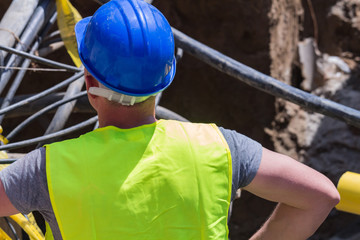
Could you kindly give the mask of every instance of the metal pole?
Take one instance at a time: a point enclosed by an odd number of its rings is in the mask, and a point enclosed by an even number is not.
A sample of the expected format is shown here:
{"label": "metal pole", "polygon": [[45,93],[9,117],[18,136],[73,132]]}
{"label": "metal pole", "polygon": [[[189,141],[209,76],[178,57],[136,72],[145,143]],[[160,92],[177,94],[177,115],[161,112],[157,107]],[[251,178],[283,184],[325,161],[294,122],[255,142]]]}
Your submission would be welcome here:
{"label": "metal pole", "polygon": [[[10,5],[0,22],[0,45],[11,47],[14,45],[15,41],[24,29],[35,9],[38,4],[39,0],[13,0]],[[7,52],[0,51],[5,59]]]}
{"label": "metal pole", "polygon": [[[75,101],[70,102],[58,108],[44,135],[46,135],[60,130],[64,127],[66,122],[71,114],[72,111],[76,103],[76,99]],[[84,77],[82,77],[70,84],[65,94],[64,99],[70,98],[80,92],[84,84]],[[41,143],[40,141],[39,145],[43,145],[42,141]]]}
{"label": "metal pole", "polygon": [[[4,58],[3,53],[4,52],[0,51],[0,66],[4,66],[4,61],[5,63]],[[5,70],[1,68],[0,71],[0,79],[1,81],[1,76],[4,71]]]}
{"label": "metal pole", "polygon": [[84,91],[77,94],[72,97],[60,100],[56,102],[49,105],[35,113],[30,116],[21,123],[7,135],[6,138],[11,141],[14,136],[15,136],[30,123],[37,118],[42,115],[57,107],[67,103],[68,102],[75,100],[82,97],[85,97],[87,93],[85,92],[87,91]]}
{"label": "metal pole", "polygon": [[161,106],[156,106],[156,114],[159,118],[166,119],[176,120],[184,122],[188,122],[190,121],[180,115],[168,109]]}
{"label": "metal pole", "polygon": [[301,106],[307,110],[317,112],[343,121],[360,129],[360,111],[308,93],[294,87],[290,86],[267,75],[261,73],[247,66],[242,64],[231,58],[197,41],[182,33],[174,28],[172,28],[177,46],[183,49],[190,54],[217,69],[253,87],[270,94],[287,100]]}
{"label": "metal pole", "polygon": [[72,82],[83,76],[84,73],[82,72],[78,72],[80,73],[76,73],[76,74],[60,83],[56,84],[56,85],[28,98],[16,103],[9,106],[3,109],[0,109],[0,115],[3,114],[4,114],[17,108],[22,107],[41,98],[46,96],[53,92],[54,92],[68,85]]}
{"label": "metal pole", "polygon": [[[44,1],[36,8],[34,13],[28,23],[21,37],[21,43],[17,44],[16,50],[26,50],[28,47],[34,40],[42,27],[46,23],[49,13],[51,17],[55,11],[55,1],[47,0]],[[2,93],[12,75],[14,71],[11,69],[6,69],[1,76],[0,87],[0,94]],[[22,58],[18,57],[19,56],[12,55],[5,66],[9,67],[18,66]]]}
{"label": "metal pole", "polygon": [[[18,88],[19,87],[26,72],[25,70],[20,70],[16,76],[8,92],[7,93],[1,106],[1,109],[8,107],[12,101]],[[32,60],[27,59],[22,63],[21,67],[23,68],[27,68],[30,65],[31,61]],[[37,44],[36,42],[31,50],[32,53],[35,52],[39,45],[37,41]],[[1,124],[5,116],[6,115],[0,115],[0,124]]]}
{"label": "metal pole", "polygon": [[81,70],[82,69],[73,66],[61,63],[51,60],[41,57],[22,51],[16,50],[16,49],[0,45],[0,49],[20,56],[23,57],[27,58],[39,63],[56,68],[60,68],[65,69],[71,72],[80,72]]}
{"label": "metal pole", "polygon": [[[2,101],[1,109],[8,107],[12,101],[18,88],[20,85],[26,72],[25,70],[20,70],[16,76],[3,102]],[[56,20],[57,15],[56,11],[45,26],[40,35],[40,36],[34,44],[29,54],[33,54],[38,48],[40,44],[40,43],[44,37],[48,32],[55,22]],[[21,68],[26,68],[30,65],[31,61],[31,60],[27,59],[22,63]],[[5,116],[6,115],[0,115],[0,124],[1,124]]]}
{"label": "metal pole", "polygon": [[0,151],[3,150],[7,150],[19,148],[39,143],[40,142],[47,141],[61,137],[74,132],[91,125],[96,123],[99,117],[95,116],[83,122],[65,129],[54,133],[39,137],[14,143],[10,143],[6,145],[0,146]]}
{"label": "metal pole", "polygon": [[[58,93],[53,93],[46,96],[33,102],[8,112],[5,117],[8,119],[20,117],[27,117],[33,114],[42,109],[50,104],[57,102],[63,99],[65,92],[56,92]],[[89,102],[87,98],[83,97],[78,99],[72,113],[75,113],[96,114],[96,111],[92,107]],[[28,98],[34,96],[34,94],[28,94],[24,95],[16,95],[13,100],[14,102],[18,102]],[[0,105],[4,99],[1,98],[0,97]],[[55,113],[55,110],[51,110],[52,113]]]}

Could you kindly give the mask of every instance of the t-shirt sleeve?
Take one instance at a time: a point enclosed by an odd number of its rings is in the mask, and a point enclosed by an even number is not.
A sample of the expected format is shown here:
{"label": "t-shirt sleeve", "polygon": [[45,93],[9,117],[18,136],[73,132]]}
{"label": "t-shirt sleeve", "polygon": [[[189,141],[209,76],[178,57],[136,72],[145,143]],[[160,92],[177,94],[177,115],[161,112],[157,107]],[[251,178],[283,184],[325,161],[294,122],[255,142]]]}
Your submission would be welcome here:
{"label": "t-shirt sleeve", "polygon": [[41,210],[49,209],[49,199],[48,194],[43,194],[44,192],[48,192],[47,187],[45,165],[45,148],[41,148],[31,152],[18,160],[0,172],[0,178],[4,186],[7,195],[14,207],[22,213],[27,214],[32,211],[36,210],[40,211]]}
{"label": "t-shirt sleeve", "polygon": [[223,135],[228,144],[231,153],[232,161],[232,198],[233,200],[237,189],[242,188],[248,185],[254,178],[256,174],[260,164],[262,155],[262,146],[257,142],[233,130],[230,130],[219,127],[219,129]]}

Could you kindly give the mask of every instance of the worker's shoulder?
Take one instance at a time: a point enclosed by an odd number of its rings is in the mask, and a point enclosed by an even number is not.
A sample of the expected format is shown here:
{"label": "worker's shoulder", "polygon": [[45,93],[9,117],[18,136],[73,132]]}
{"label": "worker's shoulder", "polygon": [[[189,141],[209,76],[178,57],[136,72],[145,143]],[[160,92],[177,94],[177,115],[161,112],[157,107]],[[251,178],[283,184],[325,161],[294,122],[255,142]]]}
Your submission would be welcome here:
{"label": "worker's shoulder", "polygon": [[159,130],[164,129],[168,137],[174,137],[179,139],[183,138],[185,140],[191,139],[195,140],[196,139],[201,140],[202,143],[218,142],[221,143],[226,142],[223,135],[215,123],[203,123],[183,122],[172,120],[166,120],[162,121],[158,124]]}
{"label": "worker's shoulder", "polygon": [[217,129],[217,125],[214,123],[209,123],[193,122],[189,122],[174,120],[160,120],[159,119],[158,124],[161,124],[171,126],[176,126],[174,125],[189,127],[189,128],[191,127],[195,128],[210,127],[214,128],[215,126]]}
{"label": "worker's shoulder", "polygon": [[217,125],[214,123],[205,123],[189,122],[185,122],[174,120],[163,120],[159,121],[157,126],[166,128],[167,129],[183,129],[188,131],[195,132],[215,131],[219,132]]}

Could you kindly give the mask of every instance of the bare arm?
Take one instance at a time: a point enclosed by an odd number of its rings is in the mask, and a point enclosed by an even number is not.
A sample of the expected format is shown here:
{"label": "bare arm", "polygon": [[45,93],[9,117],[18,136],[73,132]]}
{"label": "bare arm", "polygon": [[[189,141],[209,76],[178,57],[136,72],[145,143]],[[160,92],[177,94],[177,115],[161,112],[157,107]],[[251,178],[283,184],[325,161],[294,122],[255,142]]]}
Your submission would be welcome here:
{"label": "bare arm", "polygon": [[0,179],[0,216],[8,216],[13,215],[19,213],[19,212],[13,205],[10,201],[6,194],[2,181]]}
{"label": "bare arm", "polygon": [[311,236],[325,219],[331,210],[338,202],[340,197],[333,183],[326,177],[320,173],[286,156],[264,149],[260,166],[257,174],[252,182],[244,189],[262,198],[279,203],[270,217],[254,236],[250,240],[263,239],[290,239],[294,240],[299,239],[306,239]]}

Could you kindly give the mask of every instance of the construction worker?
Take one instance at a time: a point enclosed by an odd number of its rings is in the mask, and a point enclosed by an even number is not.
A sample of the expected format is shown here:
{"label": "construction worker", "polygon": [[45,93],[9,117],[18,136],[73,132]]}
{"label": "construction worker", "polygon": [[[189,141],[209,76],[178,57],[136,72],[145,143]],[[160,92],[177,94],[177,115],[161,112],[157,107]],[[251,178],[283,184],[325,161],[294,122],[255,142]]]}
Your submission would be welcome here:
{"label": "construction worker", "polygon": [[[264,198],[279,203],[269,218],[251,239],[305,239],[312,235],[339,200],[338,192],[330,180],[320,173],[288,157],[263,148],[260,144],[236,132],[209,124],[184,123],[170,120],[156,120],[155,115],[155,96],[170,85],[175,75],[174,41],[171,29],[165,17],[154,7],[141,0],[114,0],[99,8],[92,17],[85,18],[76,25],[75,29],[80,57],[85,68],[85,77],[89,100],[99,116],[99,128],[78,138],[50,144],[33,151],[4,170],[0,174],[0,217],[21,212],[39,211],[49,223],[54,239],[228,239],[227,220],[230,203],[239,187]],[[49,229],[46,238],[51,238]]]}

